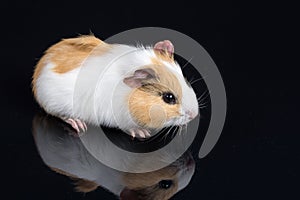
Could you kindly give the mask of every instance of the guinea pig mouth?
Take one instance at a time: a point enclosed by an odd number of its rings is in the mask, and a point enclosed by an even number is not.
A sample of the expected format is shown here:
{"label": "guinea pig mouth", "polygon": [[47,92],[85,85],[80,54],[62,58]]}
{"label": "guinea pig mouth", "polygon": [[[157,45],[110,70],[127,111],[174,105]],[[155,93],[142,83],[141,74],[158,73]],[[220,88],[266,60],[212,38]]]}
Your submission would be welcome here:
{"label": "guinea pig mouth", "polygon": [[167,127],[180,126],[186,125],[186,123],[182,123],[185,121],[181,120],[181,118],[173,118],[171,119],[170,119],[164,123],[164,127]]}
{"label": "guinea pig mouth", "polygon": [[185,115],[181,115],[180,118],[179,117],[176,121],[178,122],[175,124],[182,126],[183,125],[187,125],[189,121],[190,123],[191,119],[189,119],[189,117]]}

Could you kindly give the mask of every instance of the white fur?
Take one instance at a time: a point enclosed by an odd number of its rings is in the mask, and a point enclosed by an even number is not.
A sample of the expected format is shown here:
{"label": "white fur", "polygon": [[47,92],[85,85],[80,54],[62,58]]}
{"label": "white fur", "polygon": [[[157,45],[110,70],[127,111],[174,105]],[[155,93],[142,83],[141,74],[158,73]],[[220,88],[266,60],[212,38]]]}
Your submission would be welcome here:
{"label": "white fur", "polygon": [[[64,74],[60,74],[53,71],[55,64],[48,60],[36,82],[36,98],[40,105],[50,114],[63,118],[77,118],[94,125],[106,125],[110,127],[118,127],[124,130],[137,127],[129,112],[127,101],[128,94],[133,90],[122,82],[124,78],[133,74],[136,69],[142,66],[151,64],[151,58],[155,56],[154,50],[148,48],[127,46],[125,45],[112,45],[112,49],[101,56],[96,56],[92,54],[83,62],[81,66]],[[179,65],[164,62],[166,67],[176,74],[182,88],[183,96],[181,110],[181,116],[166,123],[165,126],[174,125],[179,125],[187,123],[189,121],[186,114],[186,110],[190,110],[198,114],[198,105],[195,93],[186,83],[183,76]]]}

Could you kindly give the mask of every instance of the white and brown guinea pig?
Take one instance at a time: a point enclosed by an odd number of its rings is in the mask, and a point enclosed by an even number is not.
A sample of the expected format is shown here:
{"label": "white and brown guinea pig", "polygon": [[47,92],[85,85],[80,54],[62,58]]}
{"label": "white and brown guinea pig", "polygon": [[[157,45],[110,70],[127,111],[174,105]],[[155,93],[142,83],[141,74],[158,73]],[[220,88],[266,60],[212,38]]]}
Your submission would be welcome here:
{"label": "white and brown guinea pig", "polygon": [[79,132],[87,130],[86,124],[101,125],[119,128],[134,137],[144,138],[153,136],[153,130],[175,125],[183,125],[187,123],[198,115],[198,103],[195,93],[184,77],[180,67],[173,57],[174,48],[171,42],[167,40],[156,43],[153,48],[140,46],[138,47],[119,44],[108,44],[93,36],[89,35],[76,38],[64,39],[48,49],[38,63],[35,69],[32,82],[34,96],[42,108],[48,113],[64,120]]}
{"label": "white and brown guinea pig", "polygon": [[[131,173],[118,171],[103,164],[92,155],[83,144],[80,138],[65,134],[64,125],[62,126],[57,121],[50,117],[36,116],[33,121],[33,134],[37,148],[42,159],[46,165],[56,172],[67,176],[75,181],[75,190],[86,193],[101,187],[109,191],[124,200],[166,200],[170,198],[178,192],[187,187],[193,177],[195,170],[195,163],[191,154],[187,152],[174,162],[163,168],[155,171],[144,173]],[[106,145],[102,145],[98,148],[101,148]],[[165,159],[163,157],[159,159]]]}

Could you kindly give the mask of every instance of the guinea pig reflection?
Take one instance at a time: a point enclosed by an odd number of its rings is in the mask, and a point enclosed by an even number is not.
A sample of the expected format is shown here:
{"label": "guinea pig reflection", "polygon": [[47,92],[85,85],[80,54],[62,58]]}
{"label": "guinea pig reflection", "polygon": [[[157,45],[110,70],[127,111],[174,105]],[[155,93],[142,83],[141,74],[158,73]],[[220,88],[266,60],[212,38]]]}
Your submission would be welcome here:
{"label": "guinea pig reflection", "polygon": [[143,173],[136,173],[122,172],[108,167],[100,162],[92,155],[88,151],[83,144],[80,138],[69,135],[65,124],[61,121],[55,118],[44,115],[37,115],[33,121],[33,133],[37,148],[41,157],[46,165],[56,172],[67,176],[75,181],[75,187],[76,191],[85,193],[95,190],[100,186],[108,190],[113,193],[122,200],[154,200],[158,199],[162,200],[166,200],[170,198],[179,191],[186,187],[189,183],[195,171],[195,163],[191,154],[187,152],[174,162],[166,167],[155,171]]}

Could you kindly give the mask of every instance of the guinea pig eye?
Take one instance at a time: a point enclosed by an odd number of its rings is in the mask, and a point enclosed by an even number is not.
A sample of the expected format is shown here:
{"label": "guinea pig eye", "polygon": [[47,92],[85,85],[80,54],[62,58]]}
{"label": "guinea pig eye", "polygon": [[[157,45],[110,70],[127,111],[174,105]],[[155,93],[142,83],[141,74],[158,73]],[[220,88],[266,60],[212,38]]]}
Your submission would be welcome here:
{"label": "guinea pig eye", "polygon": [[168,189],[173,185],[173,181],[171,180],[163,180],[159,182],[159,188],[164,189]]}
{"label": "guinea pig eye", "polygon": [[176,100],[175,95],[169,92],[165,93],[163,93],[162,96],[163,101],[166,103],[171,104],[175,104],[176,102]]}

